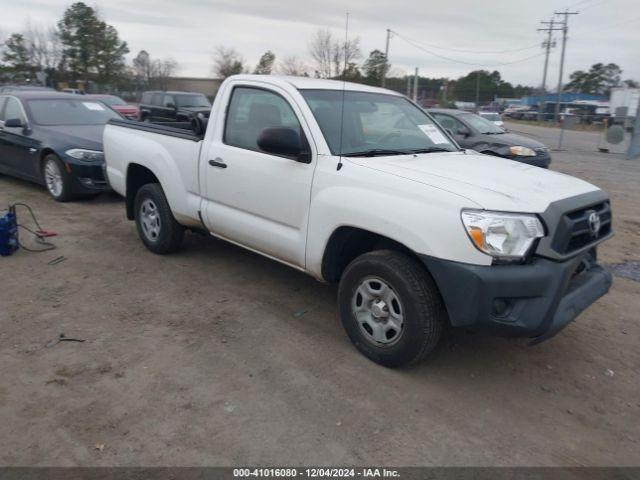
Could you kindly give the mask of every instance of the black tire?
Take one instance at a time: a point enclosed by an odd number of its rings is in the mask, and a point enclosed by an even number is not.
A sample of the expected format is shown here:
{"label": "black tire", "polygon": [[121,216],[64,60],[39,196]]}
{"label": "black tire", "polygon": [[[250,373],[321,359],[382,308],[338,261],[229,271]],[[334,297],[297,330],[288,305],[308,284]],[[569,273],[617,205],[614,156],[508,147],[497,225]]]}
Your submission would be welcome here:
{"label": "black tire", "polygon": [[[59,202],[66,202],[74,199],[75,195],[72,191],[72,180],[71,175],[67,172],[63,163],[56,154],[51,153],[45,156],[42,162],[42,174],[45,187],[52,198]],[[51,179],[51,175],[54,170],[59,177],[60,177],[61,187],[59,188],[53,185],[54,180]]]}
{"label": "black tire", "polygon": [[[134,205],[135,220],[139,236],[147,248],[152,252],[158,254],[168,254],[177,251],[181,246],[184,235],[185,228],[176,221],[172,213],[163,191],[158,183],[144,185],[140,188],[135,196]],[[143,212],[143,208],[147,208],[152,204],[156,213],[153,219],[157,219],[157,225],[154,225],[155,236],[148,228],[148,211]],[[143,223],[146,218],[147,226]]]}
{"label": "black tire", "polygon": [[[447,321],[447,314],[442,299],[433,279],[421,264],[403,253],[387,250],[379,250],[362,255],[351,262],[345,270],[340,281],[338,296],[341,320],[346,332],[357,349],[372,361],[387,367],[397,367],[421,361],[436,348],[441,337],[444,326]],[[371,335],[367,335],[366,325],[358,323],[352,307],[358,303],[358,288],[371,277],[383,280],[398,299],[403,319],[403,325],[399,336],[395,343],[383,344],[374,341]]]}

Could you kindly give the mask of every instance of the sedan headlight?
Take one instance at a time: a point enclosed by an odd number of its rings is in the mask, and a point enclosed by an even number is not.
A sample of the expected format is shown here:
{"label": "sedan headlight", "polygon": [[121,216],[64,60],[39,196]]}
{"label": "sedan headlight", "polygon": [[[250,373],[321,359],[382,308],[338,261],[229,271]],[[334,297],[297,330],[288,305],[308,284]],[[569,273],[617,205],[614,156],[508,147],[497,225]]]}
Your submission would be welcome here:
{"label": "sedan headlight", "polygon": [[536,152],[532,149],[527,147],[521,146],[511,146],[510,149],[511,154],[517,156],[536,156]]}
{"label": "sedan headlight", "polygon": [[71,149],[64,152],[69,156],[76,159],[89,162],[98,161],[104,159],[104,154],[102,151],[98,151],[83,149]]}
{"label": "sedan headlight", "polygon": [[461,214],[463,224],[473,244],[481,251],[495,258],[506,260],[517,260],[525,257],[536,239],[544,236],[544,229],[539,219],[534,215],[471,210],[463,210]]}

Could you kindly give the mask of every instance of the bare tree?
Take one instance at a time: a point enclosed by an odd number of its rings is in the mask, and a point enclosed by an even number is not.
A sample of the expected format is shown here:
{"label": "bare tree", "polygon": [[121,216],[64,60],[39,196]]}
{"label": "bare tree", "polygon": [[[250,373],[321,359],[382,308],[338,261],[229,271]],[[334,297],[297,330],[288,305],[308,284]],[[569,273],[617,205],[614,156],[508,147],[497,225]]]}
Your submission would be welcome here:
{"label": "bare tree", "polygon": [[359,36],[346,42],[340,42],[336,41],[333,45],[333,52],[332,56],[334,71],[334,76],[337,77],[341,76],[346,65],[348,70],[350,64],[355,64],[362,56],[360,48],[360,41]]}
{"label": "bare tree", "polygon": [[59,68],[62,58],[62,45],[59,37],[54,27],[50,27],[46,28],[40,25],[35,25],[27,21],[24,31],[24,36],[27,42],[31,64],[40,70],[50,73]]}
{"label": "bare tree", "polygon": [[134,73],[139,82],[144,84],[148,84],[153,76],[153,62],[149,53],[145,50],[141,50],[133,60],[133,67]]}
{"label": "bare tree", "polygon": [[301,60],[295,56],[290,56],[283,59],[278,65],[276,69],[277,73],[282,75],[303,76],[309,76],[309,67]]}
{"label": "bare tree", "polygon": [[346,65],[354,63],[362,57],[359,38],[355,38],[346,42],[333,37],[331,31],[327,29],[318,29],[309,44],[309,51],[315,63],[315,72],[317,77],[324,78],[337,77],[341,75]]}
{"label": "bare tree", "polygon": [[309,52],[315,63],[315,75],[320,78],[329,78],[332,74],[333,44],[334,44],[331,32],[327,29],[320,29],[316,31],[309,44]]}
{"label": "bare tree", "polygon": [[179,67],[177,62],[171,58],[164,58],[166,59],[153,61],[152,68],[152,76],[154,83],[156,83],[160,89],[165,90],[167,89],[169,78],[175,75]]}
{"label": "bare tree", "polygon": [[212,72],[219,78],[224,79],[232,75],[243,73],[246,69],[244,62],[244,60],[235,49],[222,46],[217,46],[213,55],[213,65]]}

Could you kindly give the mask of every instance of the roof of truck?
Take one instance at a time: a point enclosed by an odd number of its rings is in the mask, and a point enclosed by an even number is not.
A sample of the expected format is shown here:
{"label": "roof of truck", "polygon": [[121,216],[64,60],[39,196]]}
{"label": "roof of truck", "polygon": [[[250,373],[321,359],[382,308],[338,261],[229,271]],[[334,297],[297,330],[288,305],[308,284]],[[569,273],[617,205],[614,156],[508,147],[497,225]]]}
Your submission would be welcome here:
{"label": "roof of truck", "polygon": [[240,80],[246,80],[263,81],[267,80],[276,83],[287,83],[300,90],[314,89],[319,90],[342,90],[388,94],[401,95],[397,92],[377,87],[373,87],[368,85],[337,80],[320,79],[307,77],[271,75],[237,75],[232,78]]}

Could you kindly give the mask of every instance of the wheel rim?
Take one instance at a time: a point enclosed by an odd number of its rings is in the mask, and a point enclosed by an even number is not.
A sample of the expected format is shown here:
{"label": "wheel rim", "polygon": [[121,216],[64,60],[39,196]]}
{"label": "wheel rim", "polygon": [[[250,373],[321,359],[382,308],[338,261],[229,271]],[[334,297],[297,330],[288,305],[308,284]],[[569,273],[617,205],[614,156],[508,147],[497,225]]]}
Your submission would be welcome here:
{"label": "wheel rim", "polygon": [[140,209],[140,218],[142,229],[147,239],[153,242],[157,241],[161,230],[161,223],[157,205],[150,199],[145,199],[142,203]]}
{"label": "wheel rim", "polygon": [[45,166],[45,180],[48,191],[55,197],[59,197],[61,195],[63,188],[63,183],[62,174],[56,162],[50,159]]}
{"label": "wheel rim", "polygon": [[354,317],[361,331],[367,340],[376,345],[389,346],[395,344],[401,337],[403,333],[404,317],[404,311],[399,296],[387,282],[377,277],[368,277],[363,279],[354,292],[351,304]]}

